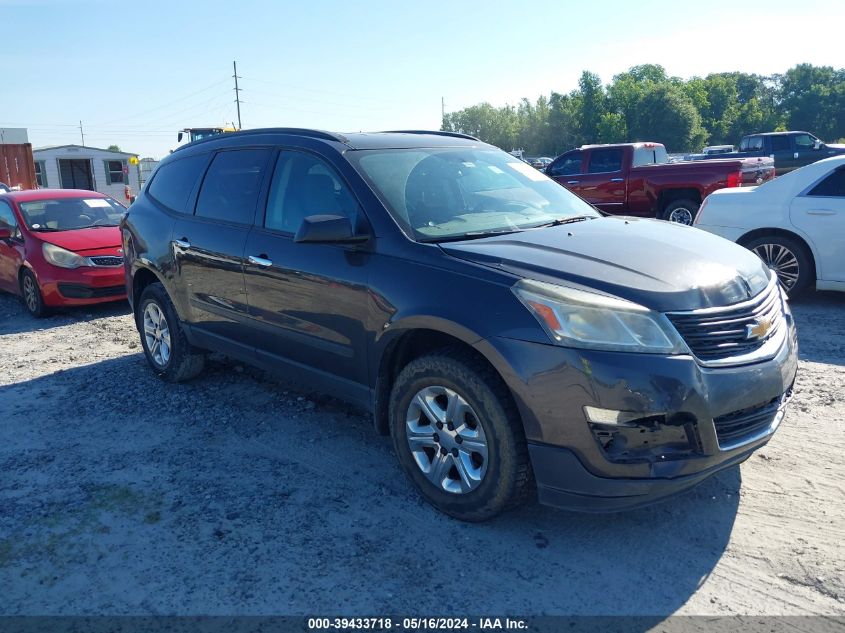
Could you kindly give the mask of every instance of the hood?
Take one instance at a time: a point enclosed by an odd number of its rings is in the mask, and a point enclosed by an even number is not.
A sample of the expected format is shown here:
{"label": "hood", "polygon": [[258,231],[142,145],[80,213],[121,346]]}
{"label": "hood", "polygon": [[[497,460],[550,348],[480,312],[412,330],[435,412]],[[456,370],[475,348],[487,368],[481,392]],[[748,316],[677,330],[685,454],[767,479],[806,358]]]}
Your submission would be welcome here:
{"label": "hood", "polygon": [[121,233],[119,227],[104,226],[99,228],[89,228],[54,232],[44,231],[32,231],[41,241],[49,243],[71,251],[83,254],[87,251],[101,250],[111,248],[121,247]]}
{"label": "hood", "polygon": [[839,152],[845,152],[845,144],[831,143],[827,143],[829,144],[825,144],[827,148],[833,149],[838,151]]}
{"label": "hood", "polygon": [[441,248],[450,256],[506,271],[521,277],[595,290],[626,299],[658,311],[679,311],[728,305],[746,300],[764,290],[770,273],[758,257],[748,250],[722,238],[700,230],[670,222],[618,217],[604,217],[572,224],[468,241],[441,244]]}

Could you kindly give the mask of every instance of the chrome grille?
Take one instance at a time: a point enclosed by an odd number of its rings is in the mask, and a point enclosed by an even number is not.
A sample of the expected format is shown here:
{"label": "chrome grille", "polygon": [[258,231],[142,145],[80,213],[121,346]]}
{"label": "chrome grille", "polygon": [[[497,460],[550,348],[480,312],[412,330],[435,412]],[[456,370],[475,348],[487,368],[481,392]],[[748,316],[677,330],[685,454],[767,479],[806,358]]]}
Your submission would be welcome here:
{"label": "chrome grille", "polygon": [[92,263],[96,266],[119,266],[123,265],[123,258],[119,256],[94,256],[89,258]]}
{"label": "chrome grille", "polygon": [[[759,349],[785,326],[782,301],[777,283],[775,279],[768,287],[755,298],[737,305],[689,312],[667,313],[668,317],[695,356],[703,361],[715,361],[752,353]],[[768,319],[772,324],[763,338],[749,337],[749,333],[757,324]]]}

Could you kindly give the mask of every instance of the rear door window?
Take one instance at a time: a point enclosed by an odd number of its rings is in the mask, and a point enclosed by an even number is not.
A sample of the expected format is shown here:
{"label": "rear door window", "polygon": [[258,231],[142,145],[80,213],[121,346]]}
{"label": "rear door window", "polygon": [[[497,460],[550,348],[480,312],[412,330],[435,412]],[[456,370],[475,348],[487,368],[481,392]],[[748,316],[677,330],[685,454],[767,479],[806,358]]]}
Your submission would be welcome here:
{"label": "rear door window", "polygon": [[195,214],[200,217],[242,224],[252,224],[264,174],[271,153],[269,149],[244,149],[219,152],[214,158],[206,174],[197,198]]}
{"label": "rear door window", "polygon": [[807,195],[812,196],[837,197],[841,197],[845,198],[845,168],[839,168],[815,186]]}
{"label": "rear door window", "polygon": [[786,151],[790,151],[790,138],[786,135],[777,135],[770,137],[771,147],[771,152]]}
{"label": "rear door window", "polygon": [[604,173],[621,171],[622,165],[623,149],[600,149],[591,151],[588,169],[588,173]]}
{"label": "rear door window", "polygon": [[201,175],[208,159],[208,155],[199,155],[184,158],[165,163],[158,167],[148,188],[147,193],[158,202],[176,212],[185,213],[189,197]]}

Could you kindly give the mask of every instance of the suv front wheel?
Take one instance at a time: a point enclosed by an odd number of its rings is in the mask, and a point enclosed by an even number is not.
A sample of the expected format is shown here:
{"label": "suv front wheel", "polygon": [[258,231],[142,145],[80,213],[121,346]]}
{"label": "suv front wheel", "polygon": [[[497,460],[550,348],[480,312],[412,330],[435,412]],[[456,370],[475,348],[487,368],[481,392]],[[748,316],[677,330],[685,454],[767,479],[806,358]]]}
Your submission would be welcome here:
{"label": "suv front wheel", "polygon": [[149,365],[158,376],[169,382],[181,382],[194,377],[200,373],[204,366],[204,355],[189,344],[183,328],[173,305],[163,286],[159,283],[152,283],[144,289],[136,308],[136,323],[140,334],[142,346]]}
{"label": "suv front wheel", "polygon": [[428,502],[444,513],[465,521],[484,521],[519,503],[531,492],[531,472],[526,443],[518,413],[510,398],[505,395],[507,388],[495,372],[481,360],[459,349],[429,355],[413,360],[400,373],[392,389],[390,403],[390,427],[395,451],[403,469]]}

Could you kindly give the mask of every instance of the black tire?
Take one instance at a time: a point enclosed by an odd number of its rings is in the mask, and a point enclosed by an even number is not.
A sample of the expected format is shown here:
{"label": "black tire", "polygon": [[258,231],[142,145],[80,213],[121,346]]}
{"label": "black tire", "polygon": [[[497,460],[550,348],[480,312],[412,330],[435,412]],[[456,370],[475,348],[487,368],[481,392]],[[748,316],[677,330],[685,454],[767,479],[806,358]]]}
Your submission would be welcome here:
{"label": "black tire", "polygon": [[666,206],[661,216],[661,219],[687,225],[692,225],[700,207],[700,203],[690,199],[679,199],[673,201]]}
{"label": "black tire", "polygon": [[[179,317],[164,287],[159,283],[154,283],[147,286],[143,291],[136,307],[135,317],[141,340],[141,344],[149,365],[156,375],[168,382],[182,382],[197,376],[204,368],[205,356],[201,351],[191,346],[187,339]],[[160,353],[157,360],[147,341],[144,320],[147,309],[152,303],[163,314],[168,331],[170,344],[166,360]]]}
{"label": "black tire", "polygon": [[24,270],[20,276],[20,282],[21,299],[25,308],[26,308],[30,315],[36,318],[43,318],[48,314],[48,310],[44,303],[40,288],[35,276],[30,270]]}
{"label": "black tire", "polygon": [[759,237],[743,244],[747,248],[756,254],[778,275],[780,283],[786,290],[789,297],[796,297],[808,290],[815,280],[815,269],[812,255],[804,245],[796,239],[776,234]]}
{"label": "black tire", "polygon": [[[389,407],[391,436],[400,465],[427,501],[440,511],[461,520],[475,522],[487,520],[506,510],[522,503],[533,491],[533,479],[523,427],[518,413],[501,378],[484,362],[464,350],[455,349],[442,351],[413,360],[401,371],[392,388]],[[449,492],[431,482],[416,461],[409,445],[407,417],[411,403],[419,392],[428,387],[444,387],[459,394],[478,416],[477,424],[481,424],[487,446],[486,471],[475,488],[461,493]]]}

